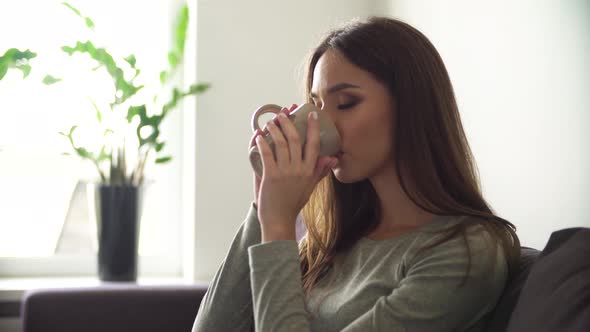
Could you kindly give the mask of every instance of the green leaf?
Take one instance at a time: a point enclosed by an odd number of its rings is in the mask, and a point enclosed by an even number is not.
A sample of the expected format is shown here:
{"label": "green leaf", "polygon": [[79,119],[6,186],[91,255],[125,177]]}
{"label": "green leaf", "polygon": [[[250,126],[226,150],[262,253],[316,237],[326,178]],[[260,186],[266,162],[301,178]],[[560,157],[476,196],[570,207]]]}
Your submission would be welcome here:
{"label": "green leaf", "polygon": [[168,76],[166,71],[161,71],[160,74],[160,81],[162,85],[166,82],[167,78],[167,76]]}
{"label": "green leaf", "polygon": [[163,148],[165,144],[164,142],[159,142],[161,143],[157,143],[154,148],[155,148],[156,153],[157,152],[160,152]]}
{"label": "green leaf", "polygon": [[136,63],[136,59],[133,53],[127,57],[123,59],[133,68],[135,68]]}
{"label": "green leaf", "polygon": [[164,105],[162,111],[163,116],[166,116],[169,111],[175,108],[179,101],[180,101],[185,97],[191,95],[195,95],[200,94],[204,92],[210,88],[210,84],[206,83],[197,83],[199,84],[194,84],[190,86],[189,90],[181,93],[177,88],[174,88],[172,98],[169,102]]}
{"label": "green leaf", "polygon": [[166,157],[161,157],[156,159],[155,162],[157,164],[161,164],[169,162],[172,158],[171,156],[164,156]]}
{"label": "green leaf", "polygon": [[171,68],[175,68],[178,64],[179,59],[177,55],[175,53],[171,52],[169,52],[168,55],[168,61]]}
{"label": "green leaf", "polygon": [[93,100],[89,98],[89,100],[91,103],[95,111],[98,122],[101,123],[102,121],[102,114]]}
{"label": "green leaf", "polygon": [[[139,146],[149,145],[156,146],[157,142],[160,132],[159,127],[161,122],[163,118],[163,115],[155,115],[149,116],[145,105],[141,105],[137,106],[132,106],[128,108],[127,119],[130,123],[136,115],[140,118],[140,122],[136,129],[136,135],[139,142]],[[144,127],[151,127],[151,134],[147,137],[142,137],[141,132]]]}
{"label": "green leaf", "polygon": [[183,94],[186,96],[190,95],[194,95],[203,93],[210,88],[210,84],[208,83],[197,83],[199,84],[195,84],[191,85],[187,93]]}
{"label": "green leaf", "polygon": [[74,7],[68,3],[66,2],[64,2],[61,4],[67,7],[72,10],[75,14],[81,17],[82,16],[79,10]]}
{"label": "green leaf", "polygon": [[2,66],[0,63],[0,80],[2,80],[2,78],[6,75],[8,68],[7,66]]}
{"label": "green leaf", "polygon": [[75,148],[75,150],[80,157],[85,158],[91,158],[91,154],[85,148],[81,147],[77,148]]}
{"label": "green leaf", "polygon": [[112,156],[108,153],[106,153],[106,146],[103,145],[101,148],[100,153],[99,151],[99,156],[97,157],[97,161],[99,162],[105,160],[109,160],[111,157]]}
{"label": "green leaf", "polygon": [[123,70],[119,68],[111,55],[103,48],[96,48],[91,41],[87,41],[84,43],[78,41],[74,47],[65,46],[61,47],[63,51],[71,56],[76,52],[85,53],[91,56],[91,58],[97,61],[99,65],[104,66],[112,78],[114,83],[116,92],[121,92],[121,96],[116,96],[114,104],[121,104],[136,93],[143,88],[143,85],[138,86],[134,85],[132,81],[128,81],[125,79]]}
{"label": "green leaf", "polygon": [[132,54],[125,58],[124,59],[134,70],[135,68],[135,74],[133,78],[130,80],[132,81],[139,75],[141,71],[140,70],[136,68],[136,59],[134,54]]}
{"label": "green leaf", "polygon": [[172,99],[167,103],[163,106],[162,113],[164,116],[167,115],[168,111],[176,107],[177,104],[181,98],[181,94],[179,90],[176,88],[173,89]]}
{"label": "green leaf", "polygon": [[130,106],[128,110],[127,117],[127,121],[130,123],[135,116],[140,116],[140,118],[146,117],[146,106],[144,105],[141,105],[137,106]]}
{"label": "green leaf", "polygon": [[71,137],[73,133],[77,128],[78,127],[77,125],[73,125],[70,129],[69,134],[66,136]]}
{"label": "green leaf", "polygon": [[15,48],[11,48],[4,53],[4,55],[0,56],[0,79],[2,79],[6,74],[9,68],[14,68],[20,70],[23,74],[23,78],[25,78],[30,74],[31,68],[28,63],[30,59],[35,58],[37,54],[29,50],[21,51]]}
{"label": "green leaf", "polygon": [[46,75],[43,79],[42,82],[47,85],[51,85],[56,83],[62,81],[62,79],[54,77],[50,75]]}
{"label": "green leaf", "polygon": [[64,52],[71,56],[75,51],[75,48],[74,48],[67,46],[63,46],[62,49]]}
{"label": "green leaf", "polygon": [[88,17],[85,17],[84,19],[86,24],[88,28],[93,29],[94,29],[95,26],[93,21]]}
{"label": "green leaf", "polygon": [[66,2],[64,2],[61,4],[65,6],[68,8],[78,16],[83,19],[87,27],[91,29],[94,29],[95,26],[93,21],[88,17],[83,16],[79,10],[70,4]]}
{"label": "green leaf", "polygon": [[181,59],[184,54],[186,38],[189,20],[189,12],[188,5],[185,3],[182,7],[177,17],[177,20],[175,32],[175,49],[177,54]]}
{"label": "green leaf", "polygon": [[31,70],[31,66],[27,64],[23,64],[25,65],[21,65],[19,68],[23,73],[23,78],[25,78],[29,75]]}

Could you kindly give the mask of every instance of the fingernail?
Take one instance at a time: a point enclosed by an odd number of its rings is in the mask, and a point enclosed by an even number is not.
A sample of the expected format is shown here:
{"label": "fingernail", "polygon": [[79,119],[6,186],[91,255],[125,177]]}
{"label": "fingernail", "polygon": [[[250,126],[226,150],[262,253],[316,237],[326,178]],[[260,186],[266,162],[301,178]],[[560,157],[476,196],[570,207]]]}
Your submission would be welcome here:
{"label": "fingernail", "polygon": [[257,136],[256,138],[256,142],[258,142],[258,143],[262,140],[262,136]]}
{"label": "fingernail", "polygon": [[287,118],[287,115],[285,113],[281,113],[280,112],[279,117],[286,118]]}
{"label": "fingernail", "polygon": [[316,111],[313,111],[312,113],[311,111],[311,115],[314,120],[317,120],[318,119],[318,115]]}

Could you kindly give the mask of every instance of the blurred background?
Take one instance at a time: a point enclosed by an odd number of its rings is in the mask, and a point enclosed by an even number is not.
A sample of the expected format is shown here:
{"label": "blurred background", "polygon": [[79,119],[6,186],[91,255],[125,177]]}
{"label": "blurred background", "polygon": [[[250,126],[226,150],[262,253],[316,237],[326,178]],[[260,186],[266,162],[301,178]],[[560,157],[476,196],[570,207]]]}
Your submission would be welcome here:
{"label": "blurred background", "polygon": [[[247,156],[251,113],[261,104],[272,103],[287,105],[302,102],[302,76],[307,54],[327,30],[351,19],[373,15],[388,16],[404,20],[426,34],[440,52],[450,74],[459,104],[463,124],[478,164],[484,195],[498,214],[516,225],[523,245],[542,249],[553,231],[567,227],[590,226],[590,93],[590,2],[586,0],[498,0],[494,1],[376,0],[271,1],[189,0],[190,20],[183,75],[174,79],[181,83],[199,81],[211,83],[211,89],[197,98],[189,98],[168,118],[163,130],[172,162],[165,165],[150,165],[146,173],[151,182],[146,192],[140,240],[140,277],[157,277],[208,282],[212,278],[253,198],[252,175]],[[19,288],[19,280],[53,276],[59,278],[96,276],[96,232],[84,188],[95,176],[90,166],[76,158],[62,156],[69,143],[56,133],[93,114],[86,97],[89,91],[102,94],[104,78],[87,76],[70,62],[63,64],[49,56],[55,47],[84,37],[77,21],[54,1],[31,0],[4,2],[0,31],[0,53],[11,47],[30,48],[47,55],[49,63],[35,63],[30,77],[24,80],[20,72],[9,72],[0,85],[0,289]],[[71,1],[96,23],[94,37],[110,47],[111,52],[124,56],[134,51],[147,86],[167,63],[166,52],[172,42],[172,19],[183,0]],[[86,84],[40,85],[35,75],[45,74],[44,66],[78,78]]]}
{"label": "blurred background", "polygon": [[[401,19],[411,24],[428,36],[443,57],[455,88],[464,127],[478,164],[484,195],[497,213],[515,224],[523,245],[542,249],[552,231],[568,227],[590,226],[590,92],[590,2],[582,0],[556,1],[470,1],[466,0],[348,1],[281,1],[199,1],[197,24],[197,74],[200,79],[213,82],[213,89],[197,101],[196,178],[195,271],[197,278],[209,278],[215,270],[245,213],[252,196],[250,169],[245,157],[247,141],[251,134],[248,122],[251,112],[259,105],[270,102],[286,105],[301,101],[302,68],[307,54],[327,29],[349,19],[371,15],[384,15]],[[223,137],[216,134],[222,127],[236,135]]]}

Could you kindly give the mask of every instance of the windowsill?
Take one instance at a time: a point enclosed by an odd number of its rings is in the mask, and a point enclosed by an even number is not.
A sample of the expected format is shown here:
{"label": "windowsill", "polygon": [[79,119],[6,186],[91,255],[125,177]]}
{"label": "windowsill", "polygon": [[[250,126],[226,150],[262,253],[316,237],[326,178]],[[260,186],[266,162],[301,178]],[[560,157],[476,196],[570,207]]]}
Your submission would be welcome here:
{"label": "windowsill", "polygon": [[190,281],[184,278],[176,278],[154,277],[138,278],[138,282],[102,282],[96,277],[52,277],[42,278],[0,278],[0,302],[20,302],[23,294],[28,290],[37,289],[69,288],[90,287],[98,287],[102,285],[133,285],[144,286],[191,285],[205,282],[194,281]]}

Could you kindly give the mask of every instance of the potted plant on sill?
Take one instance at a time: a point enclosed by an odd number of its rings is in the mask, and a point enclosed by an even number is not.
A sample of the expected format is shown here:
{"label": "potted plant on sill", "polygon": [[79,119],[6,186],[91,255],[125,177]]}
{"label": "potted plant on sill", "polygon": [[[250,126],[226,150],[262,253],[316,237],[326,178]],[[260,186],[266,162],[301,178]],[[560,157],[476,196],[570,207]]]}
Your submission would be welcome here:
{"label": "potted plant on sill", "polygon": [[[68,131],[58,133],[69,141],[71,152],[63,154],[77,156],[92,163],[96,170],[99,179],[94,187],[98,240],[98,270],[99,278],[104,281],[135,281],[137,277],[139,228],[142,202],[142,192],[145,185],[145,168],[148,163],[165,164],[171,160],[172,156],[164,154],[165,142],[160,136],[161,124],[171,111],[175,109],[183,98],[204,93],[210,86],[205,83],[194,84],[184,90],[177,87],[170,88],[171,83],[183,60],[189,16],[188,6],[184,4],[176,17],[174,29],[175,36],[172,49],[168,53],[168,69],[161,72],[159,76],[161,92],[169,92],[167,102],[161,102],[161,93],[146,101],[137,102],[137,93],[144,87],[135,82],[141,71],[136,66],[136,59],[134,53],[122,59],[116,59],[104,48],[98,47],[91,41],[77,41],[72,45],[61,46],[61,50],[70,57],[87,55],[97,64],[93,70],[106,70],[114,85],[114,95],[107,110],[101,110],[94,101],[90,98],[98,124],[103,124],[103,117],[108,116],[119,121],[108,125],[104,124],[100,147],[93,148],[77,144],[76,135],[77,125],[71,126]],[[15,67],[23,71],[25,77],[31,69],[26,61],[36,55],[32,53],[26,55],[22,61],[12,61],[9,67]],[[83,16],[78,9],[67,3],[61,3],[83,20],[87,28],[94,29],[94,23],[89,17]],[[47,74],[42,81],[48,85],[59,83],[62,79]],[[129,162],[130,153],[135,153],[135,162]],[[135,141],[132,149],[128,148],[131,139]],[[125,132],[130,130],[134,133],[131,138]]]}

